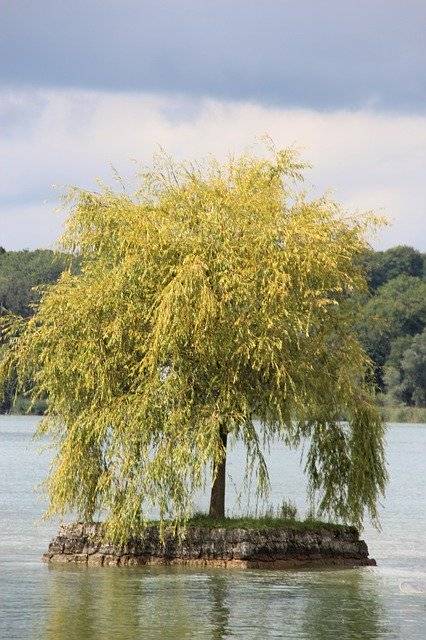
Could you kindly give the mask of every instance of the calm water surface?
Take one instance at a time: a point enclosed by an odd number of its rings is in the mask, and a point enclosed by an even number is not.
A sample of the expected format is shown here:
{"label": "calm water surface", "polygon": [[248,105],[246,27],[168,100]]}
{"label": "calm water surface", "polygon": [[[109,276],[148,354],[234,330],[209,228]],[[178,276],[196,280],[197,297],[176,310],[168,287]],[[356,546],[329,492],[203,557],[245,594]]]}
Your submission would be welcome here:
{"label": "calm water surface", "polygon": [[[379,533],[367,526],[363,535],[379,567],[344,570],[269,572],[252,571],[190,570],[171,568],[118,568],[48,567],[39,560],[58,523],[41,523],[44,502],[36,488],[48,469],[50,455],[47,450],[39,454],[40,444],[31,440],[36,420],[28,417],[0,417],[0,640],[57,640],[204,639],[221,640],[232,638],[265,640],[275,638],[318,640],[374,639],[391,638],[407,640],[426,638],[426,515],[425,489],[426,467],[426,426],[399,425],[388,428],[387,449],[391,479],[382,513],[383,530]],[[303,479],[299,466],[299,454],[277,447],[270,454],[272,489],[271,501],[279,504],[284,496],[294,500],[303,514],[305,508]],[[247,495],[237,497],[235,488],[241,486],[243,451],[236,446],[230,457],[228,502],[233,513],[247,506]],[[203,507],[205,500],[201,495],[198,506]]]}

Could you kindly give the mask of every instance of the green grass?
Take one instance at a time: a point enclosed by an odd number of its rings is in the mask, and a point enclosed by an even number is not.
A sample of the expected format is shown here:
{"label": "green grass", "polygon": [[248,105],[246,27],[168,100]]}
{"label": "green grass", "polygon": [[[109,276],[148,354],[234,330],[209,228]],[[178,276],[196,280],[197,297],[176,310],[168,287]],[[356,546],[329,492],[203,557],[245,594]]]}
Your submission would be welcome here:
{"label": "green grass", "polygon": [[[195,527],[209,529],[219,528],[234,529],[267,530],[280,529],[303,531],[318,531],[319,529],[338,530],[346,529],[347,525],[340,524],[322,521],[317,518],[314,511],[310,509],[304,518],[298,517],[297,508],[294,502],[287,499],[283,499],[281,505],[274,507],[272,505],[266,506],[264,512],[258,515],[247,515],[219,518],[213,518],[206,513],[202,512],[196,512],[189,520],[186,524],[187,527]],[[158,525],[158,522],[152,522],[153,525]]]}
{"label": "green grass", "polygon": [[228,517],[217,519],[212,518],[207,514],[201,513],[197,513],[192,516],[188,523],[189,527],[193,526],[211,529],[214,528],[224,528],[233,529],[237,528],[250,529],[290,529],[302,531],[311,531],[321,529],[327,529],[331,530],[344,529],[345,525],[331,523],[322,521],[308,517],[303,520],[284,518],[266,515],[258,517],[247,516],[235,517]]}

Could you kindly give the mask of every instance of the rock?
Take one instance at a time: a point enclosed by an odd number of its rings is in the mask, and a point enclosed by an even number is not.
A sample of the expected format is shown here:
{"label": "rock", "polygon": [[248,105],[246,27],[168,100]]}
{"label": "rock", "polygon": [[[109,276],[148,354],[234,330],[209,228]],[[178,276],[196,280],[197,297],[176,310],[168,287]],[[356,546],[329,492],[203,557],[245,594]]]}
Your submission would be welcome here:
{"label": "rock", "polygon": [[93,553],[95,554],[88,554],[87,559],[87,564],[91,566],[102,566],[104,561],[104,557],[103,555],[98,553]]}
{"label": "rock", "polygon": [[43,557],[43,561],[55,563],[78,563],[93,566],[137,566],[149,564],[184,564],[188,565],[251,568],[284,568],[313,565],[337,565],[350,566],[375,564],[374,560],[368,558],[368,549],[366,543],[359,539],[358,531],[352,527],[321,528],[305,531],[288,528],[267,529],[213,528],[189,527],[183,540],[178,539],[169,534],[161,542],[157,525],[148,527],[140,538],[131,540],[124,546],[117,546],[102,540],[102,523],[72,523],[61,526],[57,536],[51,541],[48,551]]}

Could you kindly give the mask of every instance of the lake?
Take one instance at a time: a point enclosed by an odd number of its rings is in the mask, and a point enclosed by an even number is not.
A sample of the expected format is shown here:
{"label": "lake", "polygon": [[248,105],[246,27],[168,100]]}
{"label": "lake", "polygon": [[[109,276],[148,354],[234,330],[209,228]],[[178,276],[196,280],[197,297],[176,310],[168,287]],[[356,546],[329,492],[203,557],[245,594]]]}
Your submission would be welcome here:
{"label": "lake", "polygon": [[[264,640],[275,638],[318,640],[374,639],[391,638],[409,640],[426,638],[426,425],[391,425],[387,433],[387,450],[390,478],[386,499],[381,509],[382,532],[377,532],[367,524],[362,536],[379,566],[342,570],[253,571],[170,568],[88,568],[76,566],[46,566],[40,558],[58,524],[40,520],[45,504],[38,486],[47,473],[51,453],[31,438],[38,418],[0,416],[0,639],[5,640],[67,640],[200,639],[223,640],[233,638]],[[293,499],[302,515],[306,510],[305,485],[299,464],[301,452],[287,451],[277,444],[268,455],[272,488],[270,502],[278,505],[284,498]],[[238,496],[242,483],[243,450],[236,444],[229,457],[228,503],[232,514],[255,506],[246,492]],[[197,507],[206,505],[206,496],[198,496]]]}

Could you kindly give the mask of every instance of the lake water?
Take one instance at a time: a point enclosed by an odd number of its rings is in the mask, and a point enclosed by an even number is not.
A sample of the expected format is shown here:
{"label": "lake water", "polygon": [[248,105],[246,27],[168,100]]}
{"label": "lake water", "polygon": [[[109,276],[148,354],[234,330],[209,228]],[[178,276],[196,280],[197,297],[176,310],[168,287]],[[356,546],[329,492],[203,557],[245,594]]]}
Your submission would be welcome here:
{"label": "lake water", "polygon": [[[390,477],[386,500],[382,507],[382,529],[380,533],[367,526],[362,534],[379,566],[344,570],[253,571],[162,568],[89,568],[74,566],[47,566],[39,560],[58,524],[41,522],[44,503],[36,488],[47,472],[50,456],[48,450],[38,454],[40,443],[31,440],[37,419],[25,417],[0,417],[0,640],[65,640],[202,639],[221,640],[233,638],[264,640],[275,638],[318,640],[374,639],[391,638],[409,640],[426,638],[426,425],[392,425],[387,432],[387,449]],[[280,503],[283,497],[294,499],[302,514],[305,510],[304,483],[299,464],[300,455],[276,446],[269,456],[272,487],[271,502]],[[236,446],[230,456],[228,501],[232,513],[247,507],[247,495],[237,500],[236,488],[241,486],[243,451]],[[206,500],[200,496],[199,506]]]}

